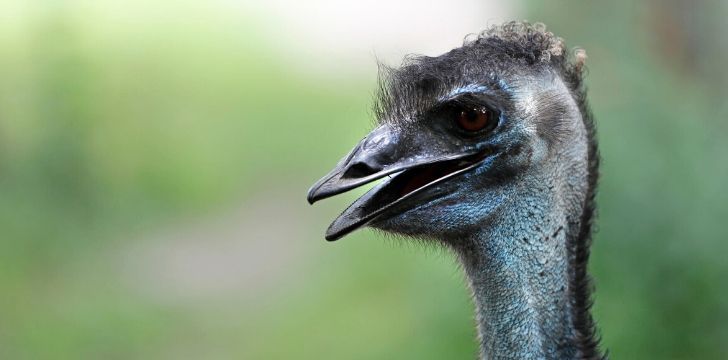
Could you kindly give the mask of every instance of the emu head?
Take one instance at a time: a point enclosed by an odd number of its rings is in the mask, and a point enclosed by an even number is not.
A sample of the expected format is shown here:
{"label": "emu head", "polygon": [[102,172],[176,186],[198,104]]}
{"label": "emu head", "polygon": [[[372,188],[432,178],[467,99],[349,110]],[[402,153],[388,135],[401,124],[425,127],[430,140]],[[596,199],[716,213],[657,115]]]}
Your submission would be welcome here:
{"label": "emu head", "polygon": [[584,106],[581,85],[581,66],[585,57],[578,53],[575,59],[569,57],[561,40],[538,25],[511,23],[487,31],[456,49],[437,57],[411,57],[398,69],[382,69],[380,91],[375,108],[378,124],[333,170],[310,189],[308,199],[311,203],[383,178],[384,180],[348,207],[330,226],[326,234],[327,240],[335,240],[362,226],[369,226],[394,233],[438,239],[450,243],[466,238],[469,233],[505,223],[518,227],[518,219],[530,216],[546,216],[553,208],[584,204],[587,188],[589,130],[583,119]]}

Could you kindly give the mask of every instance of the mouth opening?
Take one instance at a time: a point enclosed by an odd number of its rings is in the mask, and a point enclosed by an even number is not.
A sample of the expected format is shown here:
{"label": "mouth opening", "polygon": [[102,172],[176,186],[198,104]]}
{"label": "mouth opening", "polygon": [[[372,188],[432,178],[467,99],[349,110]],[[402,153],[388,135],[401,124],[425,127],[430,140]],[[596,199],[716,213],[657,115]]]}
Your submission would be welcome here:
{"label": "mouth opening", "polygon": [[[329,227],[326,233],[326,239],[330,241],[336,240],[376,219],[380,219],[387,216],[393,216],[407,210],[408,199],[452,178],[475,168],[485,161],[495,150],[488,148],[477,153],[447,160],[414,166],[403,170],[371,189],[349,206]],[[432,192],[430,196],[438,196],[438,192]],[[365,183],[375,181],[374,179]]]}
{"label": "mouth opening", "polygon": [[486,157],[486,153],[479,153],[468,157],[431,164],[406,170],[396,177],[400,187],[398,197],[403,197],[437,180],[457,171],[479,162]]}
{"label": "mouth opening", "polygon": [[475,154],[456,159],[421,165],[404,170],[388,180],[372,189],[369,193],[363,196],[360,200],[367,198],[360,208],[363,213],[367,214],[366,218],[370,220],[412,195],[432,186],[469,170],[477,166],[491,154],[492,150],[488,149]]}

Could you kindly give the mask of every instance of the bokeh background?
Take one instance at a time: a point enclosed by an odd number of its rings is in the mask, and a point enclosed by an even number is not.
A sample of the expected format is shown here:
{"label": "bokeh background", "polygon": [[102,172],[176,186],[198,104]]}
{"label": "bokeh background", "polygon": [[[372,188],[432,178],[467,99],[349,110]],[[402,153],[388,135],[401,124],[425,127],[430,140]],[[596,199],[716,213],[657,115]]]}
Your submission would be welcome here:
{"label": "bokeh background", "polygon": [[603,160],[599,225],[591,267],[597,286],[595,311],[605,346],[615,359],[725,359],[728,355],[728,101],[727,1],[475,1],[267,1],[28,1],[3,1],[0,5],[0,359],[472,359],[477,349],[469,295],[452,257],[445,252],[384,239],[365,229],[333,244],[322,240],[326,225],[356,196],[351,194],[309,207],[305,202],[306,189],[373,127],[369,105],[376,82],[376,59],[395,66],[406,52],[436,55],[460,44],[465,35],[511,18],[542,21],[571,45],[587,49],[591,103],[598,122]]}

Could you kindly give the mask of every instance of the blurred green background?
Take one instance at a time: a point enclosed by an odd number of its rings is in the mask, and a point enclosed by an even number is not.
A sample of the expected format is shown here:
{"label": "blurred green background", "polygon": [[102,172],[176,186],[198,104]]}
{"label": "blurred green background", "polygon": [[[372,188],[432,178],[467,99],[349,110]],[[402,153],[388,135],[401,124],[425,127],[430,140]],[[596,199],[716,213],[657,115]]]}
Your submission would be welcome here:
{"label": "blurred green background", "polygon": [[507,19],[542,21],[571,45],[587,49],[591,103],[598,122],[603,160],[599,225],[591,267],[597,286],[595,311],[605,346],[614,359],[723,359],[728,357],[728,230],[728,118],[728,40],[726,1],[490,2],[464,0],[436,3],[406,1],[399,4],[272,1],[268,3],[226,2],[132,1],[8,1],[0,3],[0,359],[473,359],[476,345],[469,295],[454,261],[446,252],[386,240],[365,229],[337,243],[325,243],[322,235],[328,223],[355,195],[348,195],[308,208],[305,191],[372,127],[369,104],[376,82],[376,57],[393,64],[406,52],[440,53],[458,45],[466,34]]}

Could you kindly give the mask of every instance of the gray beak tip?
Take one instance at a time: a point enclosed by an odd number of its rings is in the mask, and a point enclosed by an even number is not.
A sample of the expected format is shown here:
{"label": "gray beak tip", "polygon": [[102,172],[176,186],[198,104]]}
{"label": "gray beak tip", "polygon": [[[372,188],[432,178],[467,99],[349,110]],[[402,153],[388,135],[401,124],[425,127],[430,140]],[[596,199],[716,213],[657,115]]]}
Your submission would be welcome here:
{"label": "gray beak tip", "polygon": [[310,205],[313,205],[317,200],[315,196],[315,193],[314,188],[311,188],[308,193],[307,196],[307,200]]}

